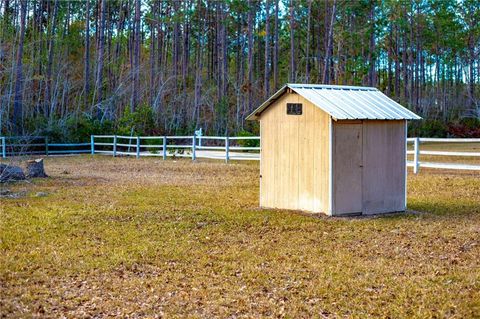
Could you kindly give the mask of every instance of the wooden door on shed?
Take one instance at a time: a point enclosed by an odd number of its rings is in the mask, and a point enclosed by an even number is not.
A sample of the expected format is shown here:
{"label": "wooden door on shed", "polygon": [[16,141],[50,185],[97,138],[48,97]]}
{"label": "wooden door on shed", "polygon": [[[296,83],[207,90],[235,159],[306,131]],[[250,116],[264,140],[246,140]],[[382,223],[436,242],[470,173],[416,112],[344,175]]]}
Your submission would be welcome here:
{"label": "wooden door on shed", "polygon": [[333,185],[333,208],[332,215],[353,214],[357,214],[362,212],[362,167],[363,151],[362,122],[344,122],[338,121],[334,123],[334,128]]}

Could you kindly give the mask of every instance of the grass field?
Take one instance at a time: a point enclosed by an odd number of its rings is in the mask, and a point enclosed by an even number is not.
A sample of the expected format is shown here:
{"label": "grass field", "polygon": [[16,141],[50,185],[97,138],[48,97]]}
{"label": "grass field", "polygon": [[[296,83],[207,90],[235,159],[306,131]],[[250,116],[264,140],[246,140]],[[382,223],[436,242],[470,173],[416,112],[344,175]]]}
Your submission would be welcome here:
{"label": "grass field", "polygon": [[258,163],[230,163],[200,161],[121,158],[80,156],[46,159],[48,179],[2,186],[13,192],[23,192],[24,198],[0,200],[0,317],[193,317],[206,318],[219,317],[354,318],[377,317],[402,318],[471,318],[480,317],[480,174],[422,169],[419,175],[408,174],[409,213],[378,218],[330,218],[323,216],[309,216],[300,212],[258,209]]}

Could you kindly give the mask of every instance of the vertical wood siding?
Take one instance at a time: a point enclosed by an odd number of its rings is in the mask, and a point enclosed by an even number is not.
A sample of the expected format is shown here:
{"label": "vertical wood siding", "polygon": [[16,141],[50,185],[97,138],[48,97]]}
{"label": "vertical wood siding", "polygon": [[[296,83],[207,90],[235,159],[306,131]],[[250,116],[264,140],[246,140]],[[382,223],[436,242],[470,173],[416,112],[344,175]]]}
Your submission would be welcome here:
{"label": "vertical wood siding", "polygon": [[362,168],[363,128],[362,121],[352,122],[354,121],[336,121],[334,125],[333,170],[333,211],[334,215],[362,213]]}
{"label": "vertical wood siding", "polygon": [[364,139],[363,150],[364,157],[363,178],[363,214],[373,214],[399,211],[403,211],[405,207],[405,188],[406,158],[405,145],[406,141],[405,130],[406,121],[364,121],[363,130]]}
{"label": "vertical wood siding", "polygon": [[[293,209],[328,213],[329,159],[329,115],[324,112],[297,94],[287,93],[282,96],[261,115],[261,141],[262,145],[261,160],[261,184],[260,205],[263,207]],[[286,115],[286,103],[303,103],[303,115]]]}

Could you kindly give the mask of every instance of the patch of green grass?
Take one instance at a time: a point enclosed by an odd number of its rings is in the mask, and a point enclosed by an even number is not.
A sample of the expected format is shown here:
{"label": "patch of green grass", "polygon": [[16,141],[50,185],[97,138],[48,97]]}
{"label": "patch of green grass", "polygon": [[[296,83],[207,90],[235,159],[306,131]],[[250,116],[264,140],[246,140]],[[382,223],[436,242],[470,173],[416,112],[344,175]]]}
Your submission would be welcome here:
{"label": "patch of green grass", "polygon": [[[426,170],[408,179],[409,209],[420,213],[373,218],[342,218],[312,217],[298,212],[258,209],[258,163],[225,163],[202,161],[117,158],[81,156],[73,158],[47,158],[45,167],[51,178],[8,187],[13,191],[26,191],[29,196],[19,199],[0,199],[0,312],[7,317],[44,316],[90,317],[95,316],[126,317],[263,317],[267,316],[286,317],[479,317],[480,313],[480,182],[478,174]],[[46,197],[35,197],[39,191],[49,193]]]}

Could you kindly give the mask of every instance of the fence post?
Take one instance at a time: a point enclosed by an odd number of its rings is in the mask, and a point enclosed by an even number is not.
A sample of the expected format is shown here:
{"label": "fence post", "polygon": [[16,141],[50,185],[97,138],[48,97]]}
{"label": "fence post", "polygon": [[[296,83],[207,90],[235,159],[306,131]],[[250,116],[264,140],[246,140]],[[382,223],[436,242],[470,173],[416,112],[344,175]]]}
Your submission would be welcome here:
{"label": "fence post", "polygon": [[48,157],[49,153],[48,138],[46,135],[45,140],[45,153]]}
{"label": "fence post", "polygon": [[166,160],[167,156],[167,138],[165,135],[163,138],[163,160]]}
{"label": "fence post", "polygon": [[140,156],[140,138],[141,137],[137,136],[136,141],[136,158],[138,159]]}
{"label": "fence post", "polygon": [[230,137],[226,136],[225,141],[225,150],[226,154],[225,155],[225,160],[227,164],[230,158],[229,157],[229,138]]}
{"label": "fence post", "polygon": [[117,149],[117,135],[114,135],[113,146],[113,157],[116,157]]}
{"label": "fence post", "polygon": [[6,158],[6,137],[3,137],[1,138],[2,142],[2,158]]}
{"label": "fence post", "polygon": [[94,136],[95,135],[91,135],[91,154],[94,155],[95,151]]}
{"label": "fence post", "polygon": [[202,145],[202,134],[203,136],[202,128],[199,129],[194,131],[194,135],[198,138],[198,144],[199,142],[198,146],[201,147]]}
{"label": "fence post", "polygon": [[196,159],[196,138],[195,133],[192,138],[192,160],[195,161]]}
{"label": "fence post", "polygon": [[414,140],[414,165],[413,170],[414,174],[418,174],[419,168],[419,157],[420,149],[419,151],[420,144],[420,140],[417,136]]}

